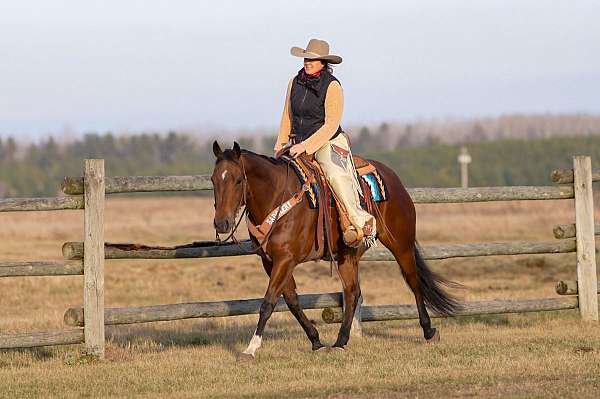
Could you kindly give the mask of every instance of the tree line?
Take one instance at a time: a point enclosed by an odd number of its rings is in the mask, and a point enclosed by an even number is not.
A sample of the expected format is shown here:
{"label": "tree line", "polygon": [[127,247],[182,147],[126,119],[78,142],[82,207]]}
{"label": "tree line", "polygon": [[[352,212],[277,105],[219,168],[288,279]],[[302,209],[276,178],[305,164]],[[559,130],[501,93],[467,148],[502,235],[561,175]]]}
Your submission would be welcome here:
{"label": "tree line", "polygon": [[[56,195],[64,176],[81,176],[84,158],[105,158],[107,175],[182,175],[210,173],[214,162],[212,151],[212,140],[199,141],[187,135],[171,132],[167,134],[140,134],[124,136],[89,134],[68,143],[60,143],[51,137],[37,143],[21,144],[11,138],[0,140],[0,196],[7,197],[51,196]],[[589,135],[576,137],[554,137],[530,139],[502,139],[491,141],[475,141],[466,144],[473,160],[470,166],[470,185],[475,186],[527,185],[548,185],[549,174],[553,169],[571,167],[571,157],[578,154],[591,155],[593,163],[600,162],[600,135]],[[461,144],[430,142],[415,146],[376,148],[361,146],[360,135],[354,138],[354,152],[386,163],[396,171],[408,187],[454,187],[459,185],[459,170],[457,159]],[[243,137],[238,140],[243,148],[255,149],[255,140]],[[262,137],[262,145],[269,148],[266,153],[271,153],[274,137]]]}

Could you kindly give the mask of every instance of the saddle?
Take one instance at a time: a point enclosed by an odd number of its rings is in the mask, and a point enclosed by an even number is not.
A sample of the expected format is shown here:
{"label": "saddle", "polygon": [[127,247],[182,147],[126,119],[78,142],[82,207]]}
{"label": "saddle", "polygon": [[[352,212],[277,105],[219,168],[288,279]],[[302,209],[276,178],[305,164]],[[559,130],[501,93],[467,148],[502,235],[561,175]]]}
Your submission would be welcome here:
{"label": "saddle", "polygon": [[[326,177],[317,161],[311,156],[304,154],[295,159],[286,155],[276,154],[287,162],[293,163],[300,179],[304,183],[301,190],[270,212],[261,225],[256,226],[247,218],[247,224],[250,232],[259,242],[261,247],[265,252],[269,235],[275,222],[286,214],[306,196],[310,198],[315,197],[310,200],[318,209],[317,224],[313,249],[308,259],[320,259],[327,255],[333,260],[332,232],[337,226],[333,210],[337,208],[342,231],[346,230],[351,224],[347,211],[337,199],[334,192],[330,188]],[[365,179],[359,178],[362,191],[363,208],[375,217],[375,200],[371,192],[371,187]],[[366,176],[377,171],[375,166],[360,156],[352,156],[359,177]],[[348,155],[348,151],[336,146],[335,150],[339,151],[341,155]]]}

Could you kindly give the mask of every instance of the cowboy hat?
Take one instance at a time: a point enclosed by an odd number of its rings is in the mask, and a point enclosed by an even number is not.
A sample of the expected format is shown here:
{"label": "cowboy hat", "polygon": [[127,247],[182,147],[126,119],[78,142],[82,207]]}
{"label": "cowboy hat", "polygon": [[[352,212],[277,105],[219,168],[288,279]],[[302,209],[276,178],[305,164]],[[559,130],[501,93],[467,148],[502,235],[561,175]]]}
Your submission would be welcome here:
{"label": "cowboy hat", "polygon": [[290,51],[291,55],[298,57],[316,60],[322,60],[327,61],[334,64],[338,64],[342,62],[342,57],[335,55],[329,55],[329,45],[326,41],[317,39],[311,39],[305,49],[296,46],[292,47]]}

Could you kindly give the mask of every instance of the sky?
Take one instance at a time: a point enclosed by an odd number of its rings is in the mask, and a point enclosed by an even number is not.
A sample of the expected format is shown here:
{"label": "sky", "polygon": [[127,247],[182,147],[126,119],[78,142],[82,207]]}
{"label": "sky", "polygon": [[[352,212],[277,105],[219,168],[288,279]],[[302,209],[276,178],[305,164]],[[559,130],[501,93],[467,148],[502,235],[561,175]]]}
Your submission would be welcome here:
{"label": "sky", "polygon": [[176,129],[276,129],[280,119],[288,80],[301,68],[302,59],[289,55],[290,46],[305,47],[311,37],[328,40],[332,53],[342,56],[345,61],[334,70],[344,89],[345,103],[343,124],[355,125],[437,118],[466,118],[516,113],[600,113],[600,1],[555,0],[549,1],[513,0],[324,1],[300,2],[279,1],[81,0],[0,0],[0,136],[10,135],[37,138],[62,132],[149,131]]}

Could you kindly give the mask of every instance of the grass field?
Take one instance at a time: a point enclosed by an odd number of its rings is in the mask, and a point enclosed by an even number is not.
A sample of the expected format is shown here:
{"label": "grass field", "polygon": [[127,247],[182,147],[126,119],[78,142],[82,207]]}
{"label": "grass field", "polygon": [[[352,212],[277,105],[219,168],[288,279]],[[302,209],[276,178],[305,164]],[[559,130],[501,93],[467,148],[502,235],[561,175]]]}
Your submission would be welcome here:
{"label": "grass field", "polygon": [[[166,322],[107,328],[107,361],[97,362],[80,356],[81,345],[17,351],[0,351],[0,397],[140,397],[147,398],[236,397],[285,398],[304,397],[359,398],[432,397],[600,397],[600,325],[580,322],[576,311],[460,318],[433,321],[441,328],[441,342],[435,346],[423,344],[417,320],[364,324],[365,338],[351,340],[347,352],[312,353],[303,332],[287,312],[273,315],[255,362],[237,364],[235,355],[244,349],[254,329],[257,316]],[[268,281],[256,256],[230,258],[162,261],[106,261],[106,305],[111,307],[211,300],[262,297]],[[418,207],[418,237],[421,243],[464,242],[537,239],[552,240],[552,226],[573,221],[572,201],[546,201],[455,205],[423,205]],[[452,293],[465,300],[554,297],[554,283],[561,279],[575,279],[575,256],[569,254],[458,259],[430,262],[434,270],[468,287]],[[169,245],[214,238],[212,227],[212,199],[199,197],[135,198],[118,197],[107,200],[106,241]],[[82,303],[82,277],[0,279],[0,333],[61,328],[64,309]],[[82,240],[83,214],[79,211],[0,214],[0,255],[1,259],[38,260],[59,260],[62,242]],[[402,280],[397,265],[388,261],[361,264],[362,291],[367,304],[413,303],[413,297]],[[295,275],[301,292],[327,292],[341,289],[336,275],[330,278],[328,262],[299,265]],[[308,311],[326,343],[334,343],[338,326],[320,323],[320,311]]]}

